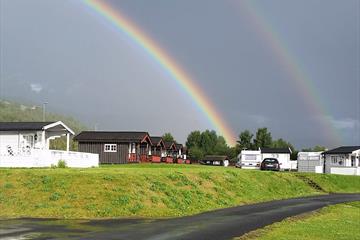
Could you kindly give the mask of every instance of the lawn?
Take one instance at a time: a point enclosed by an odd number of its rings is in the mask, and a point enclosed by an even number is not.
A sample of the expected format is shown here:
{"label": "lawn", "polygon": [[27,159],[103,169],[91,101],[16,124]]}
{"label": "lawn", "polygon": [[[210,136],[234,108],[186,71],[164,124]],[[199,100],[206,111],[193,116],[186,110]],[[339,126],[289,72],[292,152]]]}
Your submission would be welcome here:
{"label": "lawn", "polygon": [[[360,177],[306,174],[300,179],[299,173],[269,172],[197,165],[133,164],[131,165],[116,165],[87,169],[0,169],[0,217],[44,217],[67,218],[103,218],[126,217],[171,217],[189,215],[211,210],[244,204],[318,194],[324,194],[328,192],[360,192]],[[315,188],[304,181],[303,177],[317,183],[324,191]]]}
{"label": "lawn", "polygon": [[250,240],[254,239],[261,240],[306,240],[310,239],[315,240],[345,240],[360,239],[360,202],[354,202],[352,203],[340,204],[327,207],[315,213],[289,218],[279,223],[276,223],[266,227],[263,229],[252,232],[238,239],[241,240]]}

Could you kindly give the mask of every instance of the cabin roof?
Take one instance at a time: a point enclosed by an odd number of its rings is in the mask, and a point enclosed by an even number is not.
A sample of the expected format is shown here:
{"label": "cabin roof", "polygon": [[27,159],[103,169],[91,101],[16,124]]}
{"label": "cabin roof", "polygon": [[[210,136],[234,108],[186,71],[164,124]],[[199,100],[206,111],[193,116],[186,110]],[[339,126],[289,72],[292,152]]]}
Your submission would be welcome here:
{"label": "cabin roof", "polygon": [[354,152],[352,151],[360,150],[360,146],[344,146],[340,147],[333,149],[323,152],[323,154],[348,154]]}
{"label": "cabin roof", "polygon": [[223,155],[206,155],[203,160],[205,161],[209,160],[218,161],[229,160],[229,158],[227,156]]}
{"label": "cabin roof", "polygon": [[178,149],[182,149],[183,148],[183,144],[175,143],[175,147]]}
{"label": "cabin roof", "polygon": [[50,122],[0,122],[0,131],[40,131],[45,130],[49,131],[54,130],[59,131],[66,131],[72,134],[74,134],[74,132],[62,122],[60,121],[54,121]]}
{"label": "cabin roof", "polygon": [[262,154],[263,153],[278,153],[291,154],[292,152],[290,148],[260,148]]}
{"label": "cabin roof", "polygon": [[156,137],[152,136],[150,137],[152,142],[154,145],[158,145],[162,140],[162,137]]}
{"label": "cabin roof", "polygon": [[166,141],[168,142],[164,142],[166,149],[176,149],[176,147],[175,142],[171,141]]}
{"label": "cabin roof", "polygon": [[162,138],[163,137],[155,137],[151,136],[150,138],[153,145],[153,146],[157,146],[155,147],[159,146],[164,148],[165,146],[164,142]]}
{"label": "cabin roof", "polygon": [[127,131],[84,131],[74,137],[74,140],[81,142],[145,142],[147,138],[148,140],[151,144],[151,140],[148,133],[147,132]]}
{"label": "cabin roof", "polygon": [[55,122],[0,122],[0,131],[11,131],[30,130],[43,130],[44,127],[53,123]]}

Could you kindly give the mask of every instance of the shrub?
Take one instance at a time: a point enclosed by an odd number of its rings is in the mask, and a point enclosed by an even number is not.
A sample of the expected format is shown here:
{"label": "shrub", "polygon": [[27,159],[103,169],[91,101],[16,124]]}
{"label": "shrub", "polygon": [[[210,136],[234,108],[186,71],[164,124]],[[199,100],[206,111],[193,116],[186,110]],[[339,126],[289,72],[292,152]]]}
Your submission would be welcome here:
{"label": "shrub", "polygon": [[57,166],[59,168],[66,168],[67,166],[66,165],[66,161],[64,160],[59,160]]}

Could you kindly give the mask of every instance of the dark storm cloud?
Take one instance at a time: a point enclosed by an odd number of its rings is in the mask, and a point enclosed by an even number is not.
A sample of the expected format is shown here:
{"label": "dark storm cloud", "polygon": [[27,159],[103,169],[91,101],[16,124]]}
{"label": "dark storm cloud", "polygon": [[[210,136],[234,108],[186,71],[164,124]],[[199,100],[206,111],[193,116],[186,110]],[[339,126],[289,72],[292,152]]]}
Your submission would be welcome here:
{"label": "dark storm cloud", "polygon": [[[328,145],[333,143],[323,131],[322,122],[329,121],[346,144],[359,144],[359,38],[359,1],[255,1],[257,10],[283,43],[287,45],[298,66],[304,69],[324,107],[324,113],[315,113],[311,111],[299,89],[276,57],[267,39],[263,39],[248,17],[243,16],[236,1],[142,1],[125,0],[121,1],[109,1],[113,7],[121,9],[177,60],[211,99],[236,133],[246,129],[254,130],[258,127],[268,126],[275,137],[281,137],[289,140],[300,147],[318,144]],[[85,122],[91,127],[97,125],[99,129],[130,130],[148,130],[156,135],[170,130],[180,141],[184,141],[190,130],[212,128],[206,119],[189,98],[160,67],[122,33],[116,31],[103,20],[90,12],[78,1],[16,1],[1,1],[1,97],[40,103],[46,100],[53,110],[71,114]]]}

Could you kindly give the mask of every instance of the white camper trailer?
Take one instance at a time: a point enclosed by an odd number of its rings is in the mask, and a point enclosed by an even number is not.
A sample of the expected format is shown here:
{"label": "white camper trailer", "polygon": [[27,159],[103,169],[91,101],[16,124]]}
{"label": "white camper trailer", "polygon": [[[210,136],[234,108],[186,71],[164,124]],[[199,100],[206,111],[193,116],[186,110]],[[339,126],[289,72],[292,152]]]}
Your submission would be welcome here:
{"label": "white camper trailer", "polygon": [[323,166],[324,163],[322,155],[322,152],[299,152],[298,155],[297,160],[298,158],[298,171],[301,172],[302,172],[323,173],[324,165]]}
{"label": "white camper trailer", "polygon": [[237,166],[242,168],[245,169],[260,169],[260,165],[262,160],[261,152],[258,150],[259,151],[249,150],[242,150],[240,154],[238,156],[238,161],[239,159]]}

